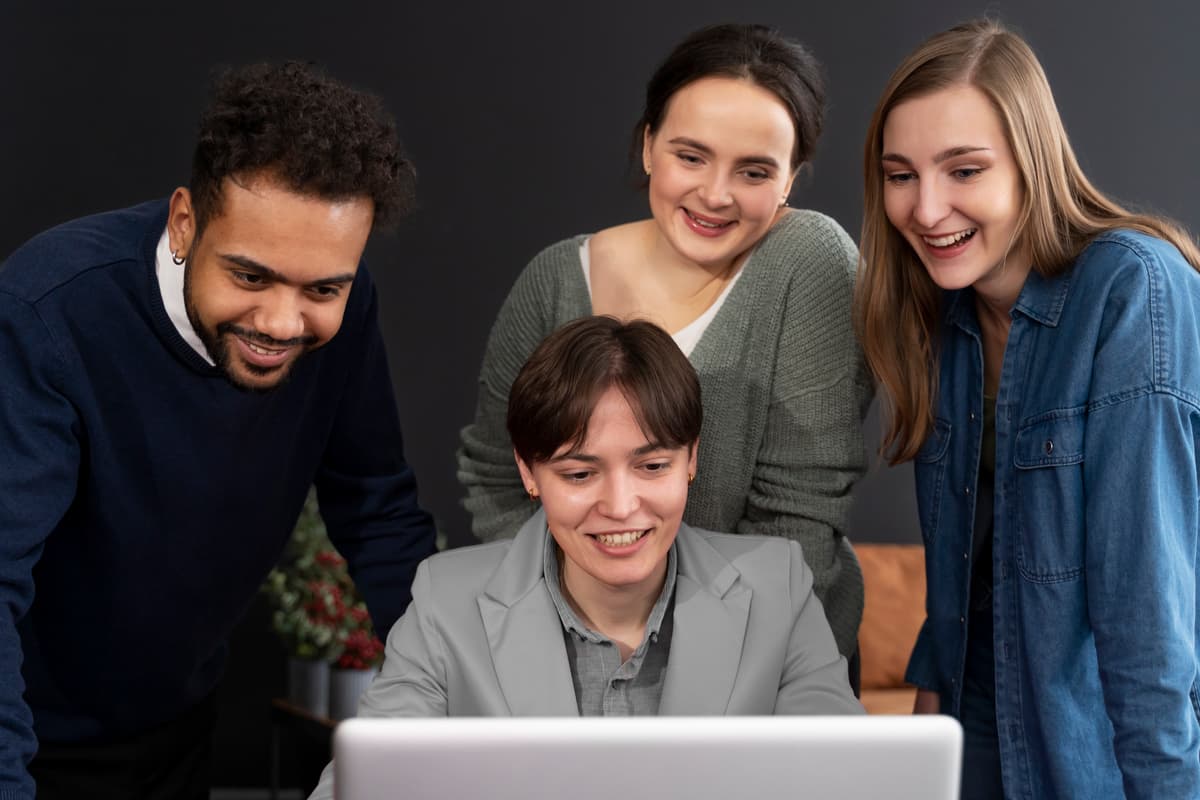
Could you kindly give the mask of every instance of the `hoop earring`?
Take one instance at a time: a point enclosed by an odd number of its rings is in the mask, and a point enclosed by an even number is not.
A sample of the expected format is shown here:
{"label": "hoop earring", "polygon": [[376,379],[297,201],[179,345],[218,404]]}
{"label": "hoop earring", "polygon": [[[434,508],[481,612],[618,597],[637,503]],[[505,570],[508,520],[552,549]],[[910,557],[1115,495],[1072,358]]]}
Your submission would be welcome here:
{"label": "hoop earring", "polygon": [[186,260],[186,256],[182,257],[178,255],[178,251],[174,250],[171,253],[171,257],[174,264],[178,266],[184,264]]}

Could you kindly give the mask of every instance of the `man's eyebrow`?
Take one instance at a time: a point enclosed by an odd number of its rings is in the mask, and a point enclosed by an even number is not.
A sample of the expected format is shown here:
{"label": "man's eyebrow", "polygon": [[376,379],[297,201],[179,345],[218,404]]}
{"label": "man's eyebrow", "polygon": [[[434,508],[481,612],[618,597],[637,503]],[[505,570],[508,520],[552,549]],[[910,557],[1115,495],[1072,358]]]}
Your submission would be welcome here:
{"label": "man's eyebrow", "polygon": [[[778,169],[780,164],[772,156],[752,154],[738,158],[736,163],[743,164],[758,164]],[[686,146],[711,156],[713,152],[711,148],[704,144],[688,137],[676,137],[668,141],[672,144],[676,144]]]}
{"label": "man's eyebrow", "polygon": [[[219,253],[220,258],[236,265],[245,270],[281,283],[289,284],[293,282],[285,276],[269,267],[243,255]],[[355,275],[351,273],[343,273],[309,282],[305,285],[312,286],[346,284],[353,282]]]}
{"label": "man's eyebrow", "polygon": [[[942,151],[935,155],[933,161],[939,164],[951,158],[976,152],[983,151],[989,151],[993,148],[981,146],[955,146]],[[907,157],[897,153],[883,153],[880,160],[903,164],[912,167],[912,161]]]}

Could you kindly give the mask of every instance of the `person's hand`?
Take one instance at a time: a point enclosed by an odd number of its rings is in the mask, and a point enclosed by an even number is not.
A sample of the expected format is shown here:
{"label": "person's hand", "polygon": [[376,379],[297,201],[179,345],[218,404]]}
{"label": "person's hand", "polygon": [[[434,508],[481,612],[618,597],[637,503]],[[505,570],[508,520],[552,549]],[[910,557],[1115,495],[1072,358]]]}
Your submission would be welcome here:
{"label": "person's hand", "polygon": [[940,699],[938,693],[933,691],[923,689],[919,689],[915,700],[913,714],[935,714],[939,713],[940,707]]}

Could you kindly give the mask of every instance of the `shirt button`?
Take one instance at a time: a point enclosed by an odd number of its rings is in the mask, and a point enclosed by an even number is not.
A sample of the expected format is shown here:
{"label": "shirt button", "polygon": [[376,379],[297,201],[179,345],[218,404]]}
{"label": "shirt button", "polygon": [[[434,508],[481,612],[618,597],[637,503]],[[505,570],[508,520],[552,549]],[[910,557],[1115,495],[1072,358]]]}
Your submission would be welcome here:
{"label": "shirt button", "polygon": [[960,617],[960,624],[966,625],[965,624],[965,617],[961,616]]}
{"label": "shirt button", "polygon": [[969,552],[964,550],[963,555],[963,559],[965,560],[969,560]]}
{"label": "shirt button", "polygon": [[1054,447],[1052,440],[1046,440],[1044,444],[1044,451],[1046,455],[1050,455],[1053,453]]}
{"label": "shirt button", "polygon": [[964,489],[965,495],[969,496],[971,493],[971,487],[967,485]]}
{"label": "shirt button", "polygon": [[969,412],[969,418],[972,422],[976,419],[976,415],[974,411]]}

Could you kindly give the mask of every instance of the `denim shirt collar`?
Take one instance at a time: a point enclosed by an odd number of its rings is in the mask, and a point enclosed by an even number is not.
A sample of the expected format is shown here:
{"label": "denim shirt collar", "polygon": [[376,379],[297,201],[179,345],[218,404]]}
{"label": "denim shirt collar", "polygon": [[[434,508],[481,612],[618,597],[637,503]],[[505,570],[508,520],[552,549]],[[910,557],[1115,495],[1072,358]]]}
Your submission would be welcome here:
{"label": "denim shirt collar", "polygon": [[[1044,276],[1036,270],[1031,270],[1014,305],[1015,310],[1045,326],[1057,327],[1067,300],[1072,280],[1073,269],[1055,276]],[[974,289],[968,288],[949,293],[944,317],[947,324],[954,325],[977,339],[980,334],[974,303]]]}

